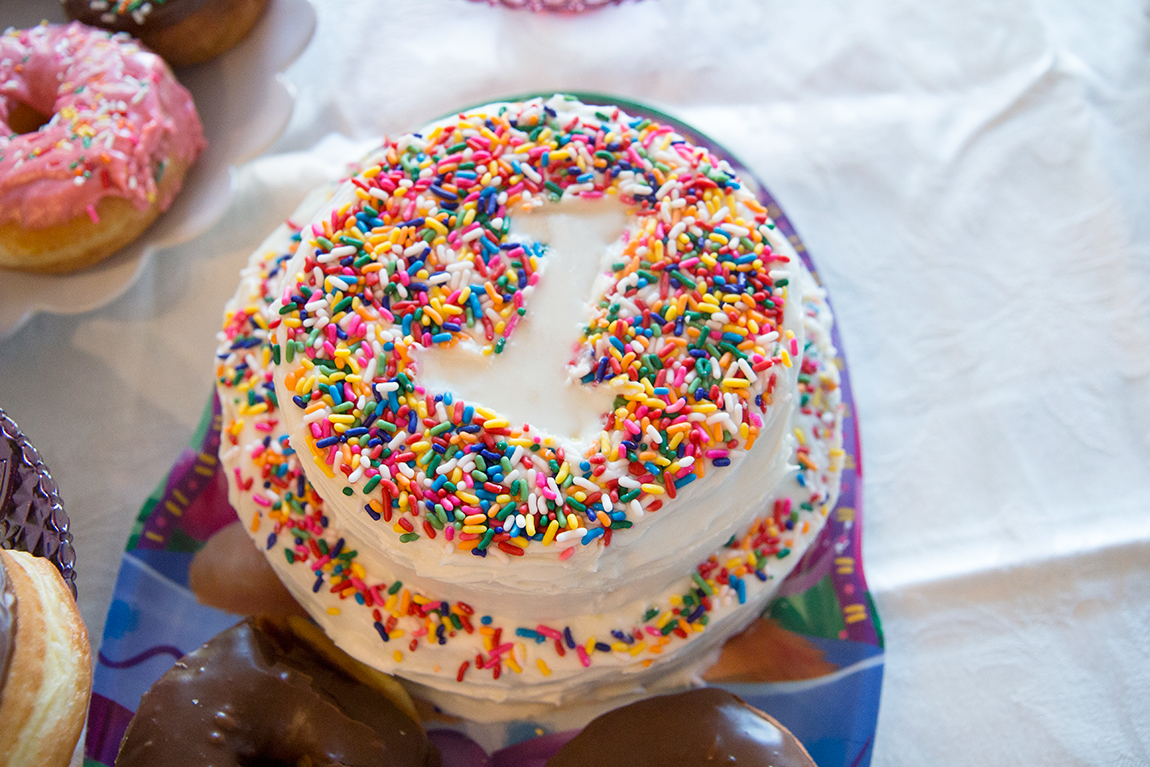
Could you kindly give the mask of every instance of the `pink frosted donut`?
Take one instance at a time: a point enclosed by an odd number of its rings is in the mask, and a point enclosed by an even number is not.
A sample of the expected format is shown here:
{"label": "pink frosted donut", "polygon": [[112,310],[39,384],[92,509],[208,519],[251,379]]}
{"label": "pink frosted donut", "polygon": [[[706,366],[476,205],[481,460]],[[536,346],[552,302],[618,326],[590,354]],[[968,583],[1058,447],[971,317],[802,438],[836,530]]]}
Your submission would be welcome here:
{"label": "pink frosted donut", "polygon": [[188,168],[205,145],[202,127],[190,94],[175,79],[165,62],[130,38],[76,24],[42,25],[26,30],[8,29],[0,40],[0,267],[39,271],[71,271],[104,258],[134,239],[173,201]]}

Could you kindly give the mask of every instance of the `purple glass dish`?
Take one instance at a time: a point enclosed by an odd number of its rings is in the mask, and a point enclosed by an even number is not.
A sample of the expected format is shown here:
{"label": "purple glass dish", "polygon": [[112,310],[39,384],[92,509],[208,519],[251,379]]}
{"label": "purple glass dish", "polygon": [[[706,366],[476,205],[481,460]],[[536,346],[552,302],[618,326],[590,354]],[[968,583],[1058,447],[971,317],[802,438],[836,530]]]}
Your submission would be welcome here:
{"label": "purple glass dish", "polygon": [[63,508],[56,485],[37,450],[23,435],[14,421],[0,408],[0,548],[21,550],[48,559],[57,567],[75,597],[75,558],[68,518]]}

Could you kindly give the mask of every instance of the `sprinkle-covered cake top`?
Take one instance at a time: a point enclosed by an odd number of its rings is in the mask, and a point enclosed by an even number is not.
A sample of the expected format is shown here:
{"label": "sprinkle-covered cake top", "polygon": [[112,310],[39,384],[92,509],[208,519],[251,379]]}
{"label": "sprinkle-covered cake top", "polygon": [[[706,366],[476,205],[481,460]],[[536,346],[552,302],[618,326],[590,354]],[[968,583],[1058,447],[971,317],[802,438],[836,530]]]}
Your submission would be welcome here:
{"label": "sprinkle-covered cake top", "polygon": [[[305,426],[306,448],[319,471],[342,484],[343,495],[359,498],[370,517],[393,527],[402,543],[443,537],[457,551],[518,557],[557,543],[561,559],[596,541],[603,545],[711,469],[723,467],[753,445],[769,413],[778,378],[800,353],[799,340],[783,325],[790,261],[771,247],[773,223],[725,162],[662,124],[558,97],[490,106],[441,121],[425,132],[386,142],[321,218],[307,226],[270,326],[278,335],[270,354],[295,415]],[[521,322],[543,321],[529,314],[529,299],[547,264],[546,246],[511,236],[511,219],[518,210],[610,197],[625,206],[627,219],[618,256],[604,266],[604,292],[590,297],[589,310],[567,373],[581,386],[609,387],[615,397],[596,441],[577,450],[530,424],[514,424],[497,412],[421,386],[417,354],[461,344],[499,355]]]}

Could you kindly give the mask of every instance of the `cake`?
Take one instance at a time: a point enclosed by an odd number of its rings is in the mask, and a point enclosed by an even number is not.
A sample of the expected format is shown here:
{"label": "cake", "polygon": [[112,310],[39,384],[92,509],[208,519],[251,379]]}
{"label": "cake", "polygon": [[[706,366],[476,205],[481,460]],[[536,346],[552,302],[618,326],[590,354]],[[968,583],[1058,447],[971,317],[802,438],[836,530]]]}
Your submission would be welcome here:
{"label": "cake", "polygon": [[724,641],[754,619],[818,533],[837,496],[841,458],[841,404],[826,297],[757,199],[753,180],[738,177],[727,162],[659,121],[560,95],[468,109],[382,146],[340,187],[315,194],[254,253],[226,313],[218,351],[218,391],[224,415],[221,453],[240,520],[294,596],[340,647],[367,664],[400,677],[443,711],[480,721],[524,716],[543,707],[605,701],[683,685],[710,662]]}

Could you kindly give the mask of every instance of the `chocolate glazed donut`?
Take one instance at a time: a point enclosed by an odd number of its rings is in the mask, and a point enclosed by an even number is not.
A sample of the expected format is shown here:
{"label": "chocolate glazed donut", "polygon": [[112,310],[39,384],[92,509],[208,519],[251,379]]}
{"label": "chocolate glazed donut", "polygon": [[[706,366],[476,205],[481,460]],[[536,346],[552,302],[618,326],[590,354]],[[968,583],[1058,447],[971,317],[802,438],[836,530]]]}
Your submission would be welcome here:
{"label": "chocolate glazed donut", "polygon": [[682,693],[651,698],[611,711],[597,718],[547,762],[547,767],[663,767],[670,764],[679,767],[703,767],[720,764],[735,764],[747,767],[817,767],[803,746],[785,727],[732,694],[718,688],[703,688]]}
{"label": "chocolate glazed donut", "polygon": [[203,62],[220,54],[239,43],[249,32],[265,10],[269,0],[153,0],[143,3],[120,0],[61,0],[69,18],[116,32],[125,32],[139,39],[174,66],[184,66]]}
{"label": "chocolate glazed donut", "polygon": [[117,767],[206,765],[242,767],[309,764],[315,767],[341,765],[392,767],[438,767],[441,759],[420,726],[381,692],[335,667],[319,652],[293,632],[287,621],[257,615],[222,633],[183,658],[157,682],[146,695],[123,740],[116,761]]}
{"label": "chocolate glazed donut", "polygon": [[171,27],[200,12],[209,4],[209,0],[162,0],[148,3],[146,9],[139,3],[130,4],[118,2],[118,0],[64,0],[63,4],[69,17],[92,26],[98,26],[115,32],[126,32],[138,38],[141,32],[150,32]]}

